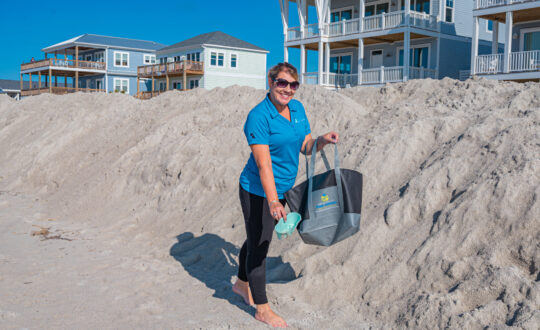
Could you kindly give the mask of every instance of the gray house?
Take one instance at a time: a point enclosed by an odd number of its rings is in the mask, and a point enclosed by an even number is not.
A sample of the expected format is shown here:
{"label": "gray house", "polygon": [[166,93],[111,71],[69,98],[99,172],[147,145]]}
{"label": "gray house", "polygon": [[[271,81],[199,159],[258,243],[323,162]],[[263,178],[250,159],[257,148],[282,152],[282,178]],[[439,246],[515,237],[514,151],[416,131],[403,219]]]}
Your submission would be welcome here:
{"label": "gray house", "polygon": [[[473,2],[469,0],[278,0],[281,8],[284,38],[284,59],[288,61],[288,48],[299,48],[301,79],[303,83],[320,85],[339,88],[358,85],[374,85],[390,82],[398,82],[421,78],[432,78],[437,79],[445,77],[464,78],[469,76],[471,47]],[[478,32],[478,48],[482,54],[491,52],[492,26],[486,21],[482,21],[483,29]],[[315,72],[306,72],[306,50],[317,51],[319,69]],[[290,15],[298,14],[299,26],[289,27]],[[316,17],[312,15],[308,17],[308,12],[316,12]]]}
{"label": "gray house", "polygon": [[182,90],[191,89],[199,87],[207,89],[236,85],[249,86],[260,89],[266,88],[266,60],[268,51],[255,45],[222,32],[218,31],[198,35],[194,37],[160,49],[156,53],[158,63],[153,65],[146,65],[138,67],[138,79],[145,82],[151,91],[138,93],[141,98],[148,98],[165,91],[175,89]]}
{"label": "gray house", "polygon": [[[474,19],[471,61],[471,74],[489,79],[524,81],[540,81],[540,0],[476,0],[473,15]],[[478,54],[478,41],[481,30],[481,22],[486,20],[493,21],[493,49],[487,54]],[[504,41],[504,50],[500,51],[494,44],[501,36]]]}
{"label": "gray house", "polygon": [[[18,80],[10,80],[0,79],[0,94],[6,94],[11,97],[17,100],[19,100],[21,96],[21,82]],[[29,89],[29,82],[25,81],[23,84],[22,88],[25,89]],[[34,88],[37,88],[37,83],[34,83]]]}

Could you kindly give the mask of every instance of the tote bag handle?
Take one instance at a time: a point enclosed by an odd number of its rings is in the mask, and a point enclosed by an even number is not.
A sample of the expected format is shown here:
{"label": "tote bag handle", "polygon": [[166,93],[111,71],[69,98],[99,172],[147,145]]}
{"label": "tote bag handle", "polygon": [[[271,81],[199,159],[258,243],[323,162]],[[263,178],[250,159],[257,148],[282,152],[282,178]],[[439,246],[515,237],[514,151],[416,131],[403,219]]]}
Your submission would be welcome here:
{"label": "tote bag handle", "polygon": [[[312,199],[313,179],[315,168],[316,157],[317,149],[317,139],[312,148],[311,159],[310,164],[308,169],[307,167],[308,179],[308,207],[309,215],[310,219],[314,219],[315,215],[313,203]],[[339,156],[337,144],[334,144],[334,170],[336,182],[338,193],[338,198],[339,206],[342,213],[344,211],[343,198],[343,194],[340,169]],[[322,157],[327,158],[324,153]],[[328,162],[326,159],[325,166]],[[306,156],[306,162],[307,160],[307,154]]]}

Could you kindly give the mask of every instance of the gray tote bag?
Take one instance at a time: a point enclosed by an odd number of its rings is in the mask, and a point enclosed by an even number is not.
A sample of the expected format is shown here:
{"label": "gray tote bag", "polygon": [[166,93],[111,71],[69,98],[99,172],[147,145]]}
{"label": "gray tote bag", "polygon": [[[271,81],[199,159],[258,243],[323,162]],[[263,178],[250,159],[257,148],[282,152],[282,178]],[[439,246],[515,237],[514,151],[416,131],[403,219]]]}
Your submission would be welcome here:
{"label": "gray tote bag", "polygon": [[339,157],[337,145],[335,145],[334,158],[334,169],[331,169],[324,151],[319,151],[327,169],[324,173],[314,175],[316,157],[316,141],[313,146],[311,159],[309,165],[306,155],[306,168],[307,180],[285,193],[285,197],[291,211],[299,213],[303,218],[298,227],[298,231],[304,243],[325,246],[330,246],[351,236],[359,231],[361,214],[363,177],[361,173],[347,169],[341,169],[339,163]]}

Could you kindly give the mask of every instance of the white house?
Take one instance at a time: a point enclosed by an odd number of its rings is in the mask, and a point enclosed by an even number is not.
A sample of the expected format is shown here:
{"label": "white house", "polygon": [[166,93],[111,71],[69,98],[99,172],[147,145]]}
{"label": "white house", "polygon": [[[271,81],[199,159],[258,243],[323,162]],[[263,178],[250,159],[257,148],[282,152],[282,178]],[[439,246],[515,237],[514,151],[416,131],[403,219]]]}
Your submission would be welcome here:
{"label": "white house", "polygon": [[138,93],[140,98],[148,98],[171,89],[185,90],[199,87],[207,89],[235,85],[249,86],[260,89],[266,89],[266,70],[267,50],[219,31],[199,35],[164,48],[158,50],[156,54],[158,63],[154,65],[147,65],[138,67],[138,79],[147,81],[151,91]]}

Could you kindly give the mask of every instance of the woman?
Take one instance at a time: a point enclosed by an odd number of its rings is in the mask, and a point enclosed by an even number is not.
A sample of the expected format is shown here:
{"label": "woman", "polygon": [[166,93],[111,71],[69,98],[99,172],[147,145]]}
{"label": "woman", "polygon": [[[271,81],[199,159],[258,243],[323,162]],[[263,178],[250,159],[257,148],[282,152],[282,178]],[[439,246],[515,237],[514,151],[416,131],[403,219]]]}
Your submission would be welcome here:
{"label": "woman", "polygon": [[[252,152],[248,161],[240,177],[240,198],[246,226],[247,238],[240,251],[238,278],[232,289],[243,298],[248,305],[256,305],[256,319],[275,327],[287,327],[286,321],[273,312],[268,303],[265,287],[265,261],[276,223],[282,217],[286,220],[284,193],[293,187],[297,173],[300,151],[310,153],[315,141],[312,137],[309,123],[303,105],[298,101],[292,99],[299,86],[297,70],[288,63],[279,63],[268,72],[268,83],[270,90],[265,99],[250,111],[243,129]],[[327,143],[338,143],[338,133],[330,132],[318,138],[317,151],[321,150]]]}

